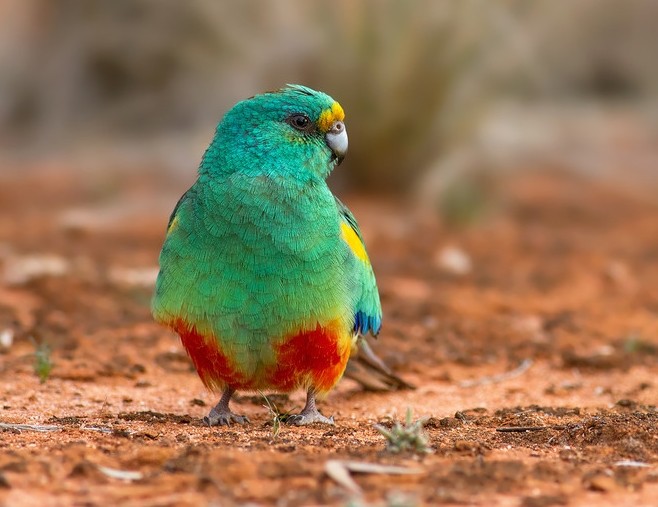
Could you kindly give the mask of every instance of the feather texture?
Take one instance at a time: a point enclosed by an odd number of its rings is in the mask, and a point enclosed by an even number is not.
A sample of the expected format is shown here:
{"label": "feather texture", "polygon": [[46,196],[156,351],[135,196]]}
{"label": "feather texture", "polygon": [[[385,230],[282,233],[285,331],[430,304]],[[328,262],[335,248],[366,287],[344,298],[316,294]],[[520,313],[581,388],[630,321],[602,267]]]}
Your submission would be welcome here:
{"label": "feather texture", "polygon": [[[178,332],[204,383],[211,389],[272,389],[283,391],[312,386],[319,392],[327,392],[341,378],[357,334],[377,333],[381,325],[381,310],[375,279],[358,226],[351,212],[332,195],[324,180],[337,162],[323,136],[326,122],[343,110],[327,95],[302,87],[294,86],[239,102],[219,123],[214,137],[201,162],[198,180],[179,200],[169,220],[152,307],[155,319]],[[314,123],[303,132],[290,123],[291,115],[303,115]]]}

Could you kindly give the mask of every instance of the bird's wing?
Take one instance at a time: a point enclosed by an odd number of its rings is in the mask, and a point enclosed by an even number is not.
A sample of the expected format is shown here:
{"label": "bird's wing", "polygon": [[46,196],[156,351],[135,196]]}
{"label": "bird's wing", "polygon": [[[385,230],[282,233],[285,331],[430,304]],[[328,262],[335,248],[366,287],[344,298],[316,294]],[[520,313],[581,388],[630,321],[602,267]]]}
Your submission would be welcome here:
{"label": "bird's wing", "polygon": [[179,199],[176,204],[169,218],[167,226],[167,233],[171,232],[176,226],[176,222],[178,213],[181,206],[185,201],[193,195],[195,191],[194,186],[190,187]]}
{"label": "bird's wing", "polygon": [[347,274],[355,281],[354,285],[356,292],[354,314],[354,333],[360,335],[357,348],[353,352],[344,375],[355,380],[367,390],[384,390],[413,389],[413,386],[395,374],[374,352],[364,337],[369,333],[376,337],[381,327],[382,312],[377,285],[372,267],[370,263],[358,225],[354,217],[347,207],[336,198],[336,202],[341,218],[341,234],[354,257],[354,262],[350,263],[352,271]]}
{"label": "bird's wing", "polygon": [[346,206],[336,198],[336,202],[341,220],[341,235],[343,240],[348,246],[350,251],[354,257],[354,262],[349,263],[351,267],[349,275],[354,283],[355,296],[354,321],[354,334],[366,335],[370,332],[374,337],[378,334],[381,327],[382,317],[382,312],[377,285],[372,267],[366,251],[362,236],[355,218]]}

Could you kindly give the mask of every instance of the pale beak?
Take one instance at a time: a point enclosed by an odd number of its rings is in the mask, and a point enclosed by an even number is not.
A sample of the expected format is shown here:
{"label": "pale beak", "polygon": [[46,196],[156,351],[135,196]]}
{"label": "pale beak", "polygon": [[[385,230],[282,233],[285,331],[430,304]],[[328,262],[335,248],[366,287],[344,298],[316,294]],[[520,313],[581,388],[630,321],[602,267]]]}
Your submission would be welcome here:
{"label": "pale beak", "polygon": [[342,121],[335,121],[328,132],[326,133],[325,138],[327,144],[333,152],[332,161],[336,159],[338,164],[341,163],[348,149],[348,138],[345,125]]}

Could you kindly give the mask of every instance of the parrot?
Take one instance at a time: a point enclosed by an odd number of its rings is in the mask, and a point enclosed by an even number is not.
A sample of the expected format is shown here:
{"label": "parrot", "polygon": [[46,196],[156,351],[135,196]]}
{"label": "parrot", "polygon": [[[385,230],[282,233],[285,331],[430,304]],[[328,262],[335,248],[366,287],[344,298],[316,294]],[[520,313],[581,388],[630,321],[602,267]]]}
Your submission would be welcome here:
{"label": "parrot", "polygon": [[[278,90],[263,93],[237,103],[222,117],[200,163],[196,181],[179,200],[170,217],[159,259],[159,271],[152,303],[153,318],[178,334],[204,386],[222,395],[204,421],[210,426],[248,423],[248,417],[231,412],[229,403],[236,390],[290,392],[303,388],[306,392],[306,404],[299,414],[290,415],[285,421],[295,425],[334,424],[334,419],[319,413],[315,398],[325,396],[341,378],[356,345],[366,334],[378,335],[382,321],[382,309],[374,272],[358,225],[352,213],[330,190],[325,179],[347,154],[348,139],[342,106],[328,95],[301,85],[288,85]],[[366,345],[359,355],[395,385],[398,379]]]}

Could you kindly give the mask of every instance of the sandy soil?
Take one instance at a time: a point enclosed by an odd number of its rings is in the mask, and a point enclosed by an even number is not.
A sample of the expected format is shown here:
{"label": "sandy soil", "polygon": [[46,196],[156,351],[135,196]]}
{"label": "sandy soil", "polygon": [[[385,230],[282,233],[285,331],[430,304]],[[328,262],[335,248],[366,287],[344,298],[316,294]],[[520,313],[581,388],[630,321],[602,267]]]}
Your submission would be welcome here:
{"label": "sandy soil", "polygon": [[[336,427],[280,427],[278,434],[261,395],[241,392],[234,409],[249,416],[251,425],[209,429],[200,422],[217,398],[204,390],[176,337],[151,321],[148,308],[153,273],[168,213],[177,198],[173,193],[156,199],[157,184],[139,177],[98,184],[44,170],[34,176],[0,180],[0,267],[5,272],[0,288],[0,338],[7,342],[0,352],[0,461],[0,506],[97,505],[181,506],[214,505],[509,505],[522,507],[652,505],[658,504],[657,358],[658,345],[658,202],[644,201],[620,189],[563,176],[532,175],[516,179],[503,206],[473,227],[458,229],[441,224],[433,215],[411,212],[403,204],[351,195],[344,198],[360,220],[378,276],[385,313],[385,327],[374,348],[400,375],[417,386],[415,391],[369,392],[347,379],[320,405],[324,414],[336,416]],[[425,419],[431,454],[391,454],[374,424],[389,425],[404,418],[407,408]],[[409,474],[347,472],[358,488],[336,479],[332,460],[403,466]],[[54,368],[43,384],[35,372],[35,346],[47,343]],[[444,262],[446,247],[455,247],[471,259],[471,271],[460,274]],[[271,397],[283,412],[301,408],[304,394]]]}

